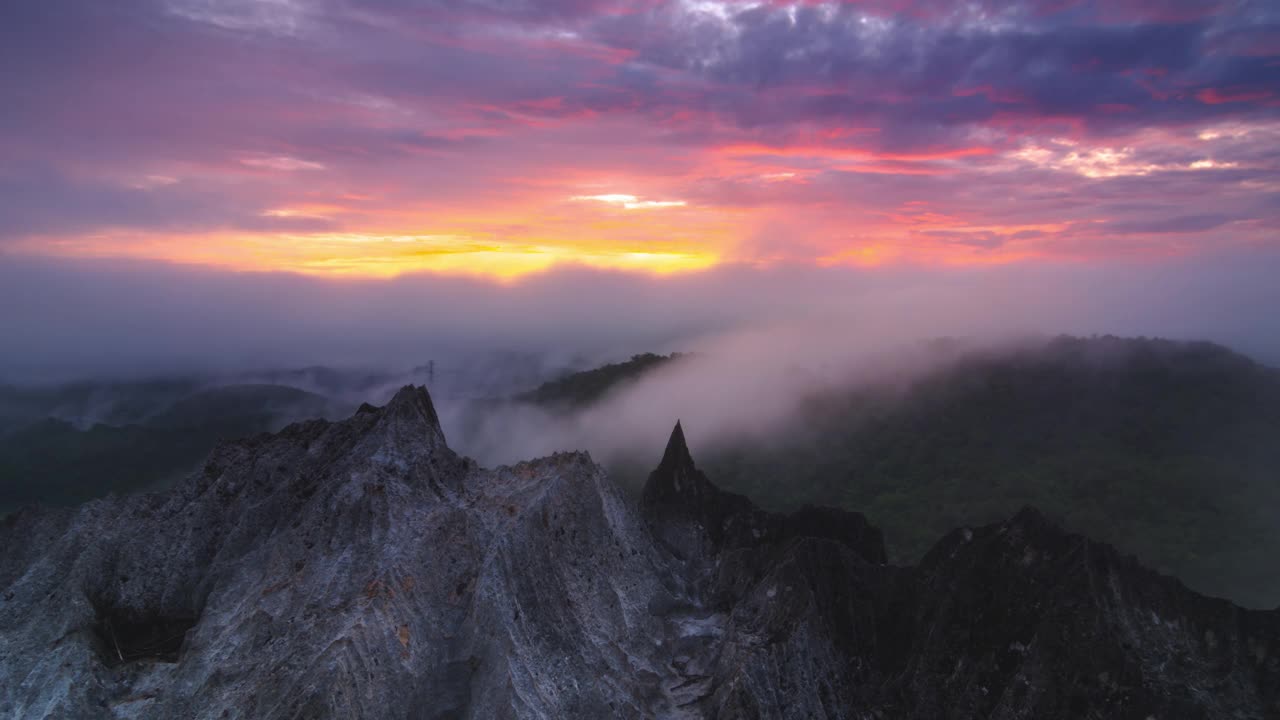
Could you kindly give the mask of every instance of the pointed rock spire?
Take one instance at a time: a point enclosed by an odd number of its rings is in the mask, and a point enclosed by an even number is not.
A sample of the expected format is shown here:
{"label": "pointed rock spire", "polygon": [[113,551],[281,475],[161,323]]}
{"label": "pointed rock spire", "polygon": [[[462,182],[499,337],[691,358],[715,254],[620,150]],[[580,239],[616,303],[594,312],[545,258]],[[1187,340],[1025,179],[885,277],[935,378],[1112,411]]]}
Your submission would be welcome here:
{"label": "pointed rock spire", "polygon": [[673,429],[658,467],[650,474],[643,491],[643,503],[648,506],[682,505],[704,494],[702,486],[711,484],[697,470],[687,445],[681,422],[677,421]]}
{"label": "pointed rock spire", "polygon": [[693,509],[719,497],[722,493],[696,466],[688,447],[681,423],[676,422],[659,465],[650,475],[643,491],[644,504],[651,506],[668,505]]}
{"label": "pointed rock spire", "polygon": [[695,538],[702,536],[718,548],[723,539],[724,520],[732,514],[752,511],[751,503],[744,497],[720,490],[696,466],[687,445],[682,424],[677,421],[658,467],[650,475],[642,492],[642,506],[648,520],[657,531],[662,542],[682,556],[689,556],[702,541]]}
{"label": "pointed rock spire", "polygon": [[664,454],[659,466],[661,468],[673,469],[679,467],[694,468],[694,463],[686,442],[681,423],[677,420],[665,449]]}
{"label": "pointed rock spire", "polygon": [[649,476],[642,493],[642,512],[659,542],[679,558],[699,557],[730,547],[741,548],[805,537],[833,540],[844,544],[868,562],[879,565],[887,561],[882,533],[859,514],[827,508],[807,507],[788,516],[760,510],[745,496],[721,489],[696,467],[688,447],[681,422],[676,422],[660,463]]}

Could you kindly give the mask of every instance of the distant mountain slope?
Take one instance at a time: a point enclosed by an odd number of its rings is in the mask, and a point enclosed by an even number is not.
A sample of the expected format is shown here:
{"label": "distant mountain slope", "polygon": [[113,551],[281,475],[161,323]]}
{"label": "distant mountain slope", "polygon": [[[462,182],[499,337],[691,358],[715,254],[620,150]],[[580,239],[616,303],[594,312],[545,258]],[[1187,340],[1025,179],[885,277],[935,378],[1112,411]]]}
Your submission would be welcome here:
{"label": "distant mountain slope", "polygon": [[83,431],[64,421],[49,419],[0,437],[0,514],[30,503],[70,505],[113,492],[124,493],[148,488],[189,470],[213,447],[217,439],[197,432],[170,432],[138,425],[120,427],[97,425]]}
{"label": "distant mountain slope", "polygon": [[97,424],[123,425],[141,422],[180,399],[198,390],[201,383],[193,378],[173,378],[126,382],[105,382],[85,381],[59,385],[27,387],[0,385],[0,435],[48,418],[60,419],[84,428]]}
{"label": "distant mountain slope", "polygon": [[58,418],[42,420],[0,436],[0,514],[28,503],[73,504],[111,493],[125,493],[155,487],[194,469],[219,441],[240,438],[277,429],[297,420],[330,416],[344,410],[323,397],[290,387],[271,385],[231,385],[188,394],[161,411],[152,410],[140,421],[117,426],[98,423],[84,430]]}
{"label": "distant mountain slope", "polygon": [[[1140,339],[1065,337],[1021,351],[970,355],[951,368],[918,381],[900,398],[864,391],[810,398],[792,430],[768,445],[753,442],[706,449],[704,466],[725,486],[771,508],[790,509],[810,502],[860,510],[885,531],[892,558],[902,562],[916,561],[938,536],[959,525],[996,521],[1031,503],[1075,530],[1116,544],[1164,572],[1174,573],[1199,590],[1259,607],[1280,605],[1280,577],[1272,561],[1280,547],[1280,373],[1214,344]],[[583,377],[582,394],[601,397],[608,389]],[[572,376],[557,389],[561,396],[575,396]]]}
{"label": "distant mountain slope", "polygon": [[707,464],[726,484],[774,507],[809,502],[859,508],[885,530],[895,558],[917,560],[939,534],[956,525],[994,521],[1030,504],[1041,508],[1072,529],[1118,545],[1162,571],[1174,573],[1199,590],[1259,606],[1280,605],[1280,577],[1271,561],[1280,545],[1280,374],[1215,345],[1108,339],[1084,340],[1063,338],[1041,349],[1006,355],[974,356],[952,369],[918,383],[902,400],[888,403],[857,397],[815,400],[810,410],[813,432],[775,447],[728,448]]}
{"label": "distant mountain slope", "polygon": [[225,428],[234,433],[258,432],[276,425],[302,419],[324,417],[335,412],[334,403],[323,396],[288,386],[267,384],[243,384],[223,386],[202,391],[183,398],[164,411],[148,419],[146,424],[151,427],[166,429]]}
{"label": "distant mountain slope", "polygon": [[431,361],[403,372],[376,369],[315,366],[296,369],[265,369],[231,373],[128,380],[84,380],[61,384],[16,386],[0,384],[0,515],[31,502],[64,504],[156,486],[192,469],[220,441],[278,429],[291,421],[347,415],[363,401],[382,402],[406,382],[431,383],[438,396],[458,405],[486,396],[505,397],[550,375],[546,358],[528,354],[499,352],[438,363]]}
{"label": "distant mountain slope", "polygon": [[582,408],[600,400],[604,395],[626,383],[634,380],[672,360],[680,358],[678,353],[667,356],[646,353],[632,356],[629,360],[605,365],[594,369],[572,373],[555,380],[547,382],[532,390],[518,395],[515,400],[534,404],[553,410],[570,410]]}

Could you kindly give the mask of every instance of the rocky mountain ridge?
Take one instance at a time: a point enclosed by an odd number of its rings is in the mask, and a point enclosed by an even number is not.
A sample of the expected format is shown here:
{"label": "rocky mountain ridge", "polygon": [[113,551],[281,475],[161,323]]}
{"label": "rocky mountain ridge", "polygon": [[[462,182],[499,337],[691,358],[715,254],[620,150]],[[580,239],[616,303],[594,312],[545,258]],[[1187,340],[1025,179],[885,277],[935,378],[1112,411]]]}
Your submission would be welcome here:
{"label": "rocky mountain ridge", "polygon": [[639,503],[622,493],[584,453],[567,453],[489,471],[450,451],[426,390],[406,386],[384,408],[365,406],[343,422],[311,421],[219,447],[200,471],[167,492],[94,501],[74,509],[28,509],[6,519],[0,535],[0,717],[29,718],[698,718],[1280,718],[1280,615],[1203,597],[1096,542],[1063,532],[1032,509],[994,526],[959,529],[942,539],[917,568],[888,566],[880,533],[856,513],[808,507],[788,516],[760,511],[746,498],[719,490],[695,465],[679,424]]}

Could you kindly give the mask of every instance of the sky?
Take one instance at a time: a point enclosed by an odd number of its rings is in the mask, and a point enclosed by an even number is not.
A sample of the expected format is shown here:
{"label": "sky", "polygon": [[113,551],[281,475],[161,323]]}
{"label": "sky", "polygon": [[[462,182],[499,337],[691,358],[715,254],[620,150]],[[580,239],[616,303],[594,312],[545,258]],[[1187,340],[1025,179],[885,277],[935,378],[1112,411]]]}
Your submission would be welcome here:
{"label": "sky", "polygon": [[756,2],[697,0],[127,0],[17,0],[0,11],[0,258],[121,259],[250,271],[370,278],[423,272],[511,281],[568,265],[646,274],[693,273],[719,267],[951,267],[1069,262],[1093,264],[1269,250],[1280,235],[1280,4],[1213,0]]}
{"label": "sky", "polygon": [[1107,332],[1218,340],[1278,364],[1280,340],[1280,5],[1273,2],[1107,0],[793,2],[688,0],[21,0],[0,3],[0,336],[0,379],[150,371],[160,367],[338,363],[414,365],[449,349],[536,348],[565,357],[625,358],[630,352],[698,349],[699,339],[791,322],[871,338],[1001,332]]}

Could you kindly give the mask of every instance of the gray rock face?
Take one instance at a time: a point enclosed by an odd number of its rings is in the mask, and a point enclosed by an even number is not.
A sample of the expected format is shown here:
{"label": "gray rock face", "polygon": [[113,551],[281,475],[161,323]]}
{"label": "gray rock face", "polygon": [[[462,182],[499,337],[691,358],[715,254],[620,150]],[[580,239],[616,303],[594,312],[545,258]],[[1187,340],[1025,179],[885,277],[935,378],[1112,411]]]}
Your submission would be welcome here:
{"label": "gray rock face", "polygon": [[639,505],[621,493],[585,454],[565,454],[487,471],[450,451],[426,391],[409,387],[383,408],[365,406],[343,423],[311,422],[220,447],[200,471],[169,492],[94,501],[74,510],[26,510],[4,521],[0,534],[0,718],[927,718],[1280,717],[1280,619],[1195,595],[1102,546],[1062,532],[1031,511],[999,526],[958,531],[944,539],[919,568],[887,567],[881,535],[858,514],[811,508],[786,516],[759,511],[745,498],[721,491],[696,469],[679,426]]}
{"label": "gray rock face", "polygon": [[406,388],[384,409],[367,408],[343,423],[312,422],[220,448],[200,472],[171,493],[94,501],[75,511],[28,511],[11,518],[0,533],[6,552],[0,562],[0,717],[271,718],[602,717],[645,717],[664,712],[660,688],[662,620],[648,612],[648,601],[662,593],[660,559],[631,506],[584,455],[564,455],[486,472],[448,450],[429,399],[421,389]]}

